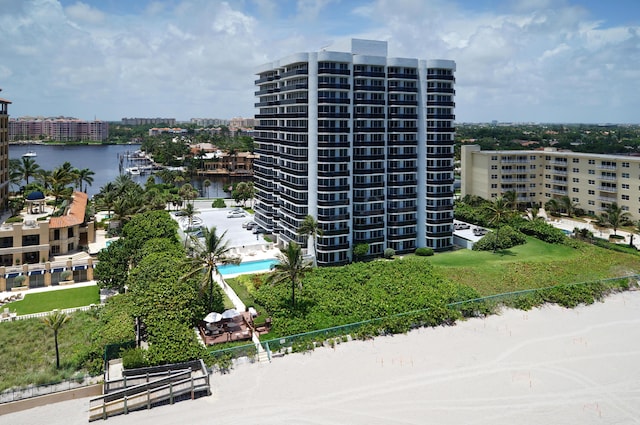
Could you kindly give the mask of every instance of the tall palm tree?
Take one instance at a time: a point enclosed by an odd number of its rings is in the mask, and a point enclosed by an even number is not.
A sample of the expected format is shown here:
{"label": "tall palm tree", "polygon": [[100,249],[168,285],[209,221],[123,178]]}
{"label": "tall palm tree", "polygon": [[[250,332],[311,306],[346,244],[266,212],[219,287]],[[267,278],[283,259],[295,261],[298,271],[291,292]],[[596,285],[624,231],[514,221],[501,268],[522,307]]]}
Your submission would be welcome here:
{"label": "tall palm tree", "polygon": [[617,203],[613,202],[608,206],[603,214],[606,223],[612,227],[614,231],[614,235],[617,235],[617,229],[625,222],[629,220],[630,214],[629,212],[622,209]]}
{"label": "tall palm tree", "polygon": [[57,310],[55,310],[48,315],[42,318],[43,323],[48,327],[53,330],[54,334],[54,338],[56,357],[56,368],[59,369],[60,367],[59,353],[58,338],[58,333],[60,329],[71,319],[67,314]]}
{"label": "tall palm tree", "polygon": [[[93,176],[95,175],[95,172],[87,168],[83,168],[85,169],[76,170],[76,187],[81,191],[86,193],[88,189],[88,186],[91,186],[94,180]],[[83,184],[85,185],[83,190]]]}
{"label": "tall palm tree", "polygon": [[312,269],[311,263],[303,259],[301,246],[291,240],[286,247],[280,249],[280,253],[277,255],[279,262],[271,266],[272,272],[266,279],[268,284],[276,284],[288,281],[291,283],[292,297],[291,301],[292,305],[292,309],[295,309],[295,293],[296,287],[302,290],[302,279],[306,273]]}
{"label": "tall palm tree", "polygon": [[496,251],[499,243],[499,231],[501,226],[512,216],[513,212],[510,207],[508,203],[505,199],[501,197],[496,197],[494,201],[486,205],[486,209],[488,214],[488,223],[496,228],[496,234],[494,248],[494,252]]}
{"label": "tall palm tree", "polygon": [[29,183],[29,177],[36,177],[41,170],[40,166],[36,162],[33,158],[29,157],[22,157],[20,162],[17,167],[17,172],[21,174],[22,179],[24,179],[27,186]]}
{"label": "tall palm tree", "polygon": [[189,183],[186,183],[180,187],[179,192],[178,192],[187,202],[192,201],[197,197],[198,193],[196,189]]}
{"label": "tall palm tree", "polygon": [[209,198],[209,188],[211,185],[211,181],[209,179],[205,179],[203,182],[203,185],[206,191],[206,197]]}
{"label": "tall palm tree", "polygon": [[508,191],[503,194],[503,198],[507,204],[512,210],[518,210],[517,193],[513,190],[509,190],[511,191]]}
{"label": "tall palm tree", "polygon": [[560,206],[565,212],[569,217],[574,217],[577,208],[578,208],[579,204],[576,202],[572,201],[570,197],[568,196],[562,196],[559,201]]}
{"label": "tall palm tree", "polygon": [[218,274],[218,265],[229,264],[240,264],[240,258],[231,255],[231,250],[226,239],[226,230],[222,235],[218,236],[216,226],[209,228],[203,228],[203,232],[202,239],[196,238],[192,238],[194,243],[194,256],[186,260],[189,270],[183,278],[188,279],[195,277],[200,277],[200,282],[201,292],[204,296],[206,305],[209,311],[215,311],[223,308],[222,300],[214,278],[214,274]]}
{"label": "tall palm tree", "polygon": [[313,242],[314,261],[314,265],[317,265],[317,238],[323,236],[323,231],[320,225],[313,216],[307,215],[304,219],[300,226],[297,230],[298,235],[303,236],[307,238],[311,237]]}

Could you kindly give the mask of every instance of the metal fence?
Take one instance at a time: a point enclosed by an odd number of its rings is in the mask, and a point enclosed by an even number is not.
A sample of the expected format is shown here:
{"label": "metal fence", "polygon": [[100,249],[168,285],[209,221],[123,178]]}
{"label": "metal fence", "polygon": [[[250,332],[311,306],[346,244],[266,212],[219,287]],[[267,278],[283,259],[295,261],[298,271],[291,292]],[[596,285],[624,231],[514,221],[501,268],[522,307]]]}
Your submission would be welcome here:
{"label": "metal fence", "polygon": [[[640,275],[629,275],[621,277],[578,283],[557,285],[540,288],[510,292],[450,303],[442,306],[445,310],[433,311],[438,307],[433,307],[411,311],[313,331],[261,341],[261,348],[265,350],[270,360],[273,353],[303,351],[309,350],[328,341],[331,345],[356,337],[376,336],[382,330],[390,333],[407,331],[413,328],[454,322],[457,318],[489,313],[503,305],[518,306],[520,301],[530,295],[539,295],[551,290],[567,287],[575,287],[599,284],[615,289],[615,281],[640,281]],[[218,350],[212,349],[210,353],[214,361],[218,359],[232,359],[246,356],[255,361],[258,355],[258,348],[254,343]]]}

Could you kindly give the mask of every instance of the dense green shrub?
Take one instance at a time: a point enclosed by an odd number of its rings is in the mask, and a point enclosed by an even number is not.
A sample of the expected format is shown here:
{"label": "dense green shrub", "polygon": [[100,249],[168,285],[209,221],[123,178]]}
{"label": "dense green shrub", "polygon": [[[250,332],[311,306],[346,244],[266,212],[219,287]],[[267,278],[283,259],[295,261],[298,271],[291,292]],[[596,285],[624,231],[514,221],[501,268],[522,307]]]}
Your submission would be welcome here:
{"label": "dense green shrub", "polygon": [[487,227],[489,223],[486,209],[479,207],[474,207],[470,205],[463,203],[456,203],[454,211],[454,215],[455,219],[468,223],[474,224],[480,226]]}
{"label": "dense green shrub", "polygon": [[[262,285],[256,292],[256,301],[266,309],[272,318],[274,338],[283,335],[291,335],[390,316],[411,311],[417,311],[458,301],[477,298],[479,293],[468,287],[452,283],[435,274],[431,265],[423,260],[415,257],[409,257],[402,259],[396,259],[391,267],[385,262],[354,263],[348,266],[332,268],[317,268],[305,276],[303,289],[299,295],[297,306],[293,314],[287,301],[291,296],[286,285]],[[461,313],[454,309],[446,309],[444,314],[439,307],[433,312],[426,314],[417,324],[441,324],[444,319],[448,320]],[[374,327],[375,331],[365,330],[358,330],[359,335],[385,332],[385,324],[378,322]],[[470,305],[467,310],[463,309],[465,315],[476,315],[477,306]],[[406,318],[401,320],[408,326],[414,325],[411,320]]]}
{"label": "dense green shrub", "polygon": [[415,250],[415,255],[420,256],[432,256],[434,255],[434,251],[432,248],[424,247],[420,247]]}
{"label": "dense green shrub", "polygon": [[474,244],[473,250],[484,251],[509,249],[508,248],[526,243],[526,239],[525,235],[518,231],[507,225],[504,225],[497,230],[487,233],[484,237]]}
{"label": "dense green shrub", "polygon": [[386,248],[384,251],[384,258],[388,259],[392,259],[395,255],[395,250],[392,248]]}
{"label": "dense green shrub", "polygon": [[122,362],[125,369],[131,369],[144,367],[148,366],[145,356],[145,350],[137,347],[121,351]]}
{"label": "dense green shrub", "polygon": [[542,220],[535,220],[531,221],[520,218],[512,221],[511,223],[514,228],[527,235],[529,235],[548,243],[555,243],[553,244],[564,243],[567,239],[565,233],[560,229],[556,228],[550,224],[547,223]]}
{"label": "dense green shrub", "polygon": [[216,198],[212,203],[212,208],[225,208],[226,206],[224,199],[220,198]]}

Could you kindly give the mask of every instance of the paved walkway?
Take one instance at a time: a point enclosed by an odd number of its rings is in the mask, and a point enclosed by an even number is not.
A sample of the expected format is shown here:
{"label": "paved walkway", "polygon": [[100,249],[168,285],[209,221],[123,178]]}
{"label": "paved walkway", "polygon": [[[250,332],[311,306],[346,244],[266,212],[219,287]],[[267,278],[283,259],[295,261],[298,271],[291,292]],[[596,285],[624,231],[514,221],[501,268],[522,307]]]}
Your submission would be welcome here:
{"label": "paved walkway", "polygon": [[[613,229],[607,228],[596,227],[589,218],[584,221],[570,218],[562,217],[560,218],[551,218],[548,222],[557,228],[573,232],[575,228],[586,229],[593,233],[594,236],[605,239],[614,234]],[[625,238],[620,240],[619,243],[628,245],[631,241],[631,237],[633,234],[633,244],[636,248],[640,248],[640,236],[630,232],[618,229],[616,234]]]}

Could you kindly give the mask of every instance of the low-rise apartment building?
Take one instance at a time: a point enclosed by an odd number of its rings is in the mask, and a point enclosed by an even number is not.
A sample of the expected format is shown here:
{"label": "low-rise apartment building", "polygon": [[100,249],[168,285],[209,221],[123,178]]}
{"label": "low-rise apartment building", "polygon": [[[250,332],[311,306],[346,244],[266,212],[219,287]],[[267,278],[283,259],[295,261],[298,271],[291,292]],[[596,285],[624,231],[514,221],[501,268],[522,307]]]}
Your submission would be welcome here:
{"label": "low-rise apartment building", "polygon": [[35,214],[31,204],[29,208],[30,214],[25,214],[23,222],[3,223],[0,227],[0,291],[9,290],[14,286],[14,278],[20,275],[25,275],[28,279],[26,285],[32,287],[54,284],[60,280],[60,274],[66,270],[77,271],[84,271],[88,269],[86,262],[81,266],[66,265],[70,257],[80,251],[90,243],[95,242],[95,231],[94,222],[85,220],[85,213],[88,199],[87,194],[80,192],[74,192],[73,199],[65,215],[57,217],[49,217],[46,213],[38,214],[43,210],[41,205],[37,206]]}
{"label": "low-rise apartment building", "polygon": [[628,156],[579,153],[548,148],[541,150],[503,151],[482,151],[478,145],[461,146],[461,196],[470,195],[480,196],[485,199],[492,199],[511,191],[516,193],[518,202],[527,205],[543,206],[547,201],[567,196],[588,214],[598,215],[605,211],[612,203],[616,203],[636,220],[640,219],[640,157]]}

